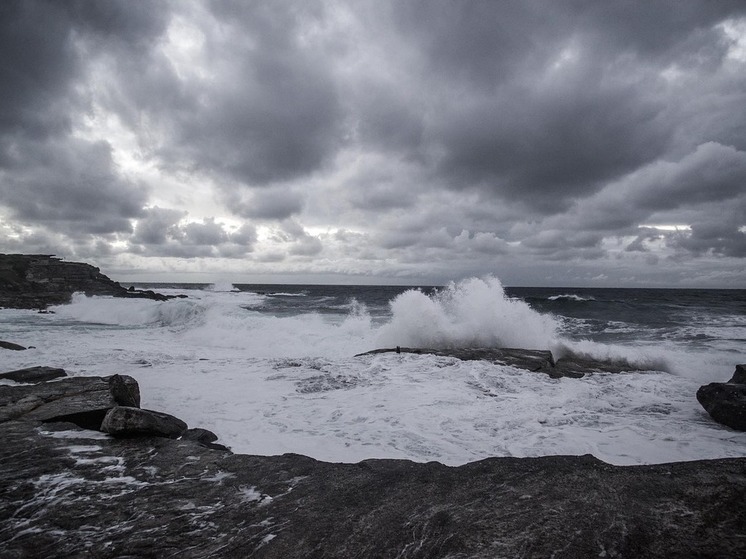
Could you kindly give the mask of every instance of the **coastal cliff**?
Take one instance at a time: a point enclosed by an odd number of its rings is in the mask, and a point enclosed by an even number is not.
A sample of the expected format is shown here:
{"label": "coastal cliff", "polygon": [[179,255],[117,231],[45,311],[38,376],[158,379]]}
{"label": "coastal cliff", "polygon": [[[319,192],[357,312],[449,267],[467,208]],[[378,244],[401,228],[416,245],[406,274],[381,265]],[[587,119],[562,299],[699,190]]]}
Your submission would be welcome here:
{"label": "coastal cliff", "polygon": [[105,295],[119,297],[144,298],[164,300],[169,297],[149,291],[127,289],[100,272],[99,268],[85,263],[67,262],[50,255],[0,254],[0,308],[12,308],[43,309],[51,305],[69,303],[74,292],[80,292],[90,295]]}

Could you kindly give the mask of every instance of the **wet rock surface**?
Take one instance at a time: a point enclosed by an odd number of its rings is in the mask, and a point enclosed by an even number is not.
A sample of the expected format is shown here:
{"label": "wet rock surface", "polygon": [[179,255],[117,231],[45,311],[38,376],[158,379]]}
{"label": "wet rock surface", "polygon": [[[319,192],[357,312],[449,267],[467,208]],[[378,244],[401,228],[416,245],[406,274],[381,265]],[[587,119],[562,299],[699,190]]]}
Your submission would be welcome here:
{"label": "wet rock surface", "polygon": [[100,430],[105,433],[120,437],[147,436],[159,436],[171,438],[179,438],[188,428],[186,423],[169,414],[127,406],[115,406],[107,412],[100,426]]}
{"label": "wet rock surface", "polygon": [[30,383],[36,383],[66,377],[67,375],[64,369],[59,368],[36,366],[7,372],[0,374],[0,379],[11,380],[15,382]]}
{"label": "wet rock surface", "polygon": [[547,350],[537,350],[514,348],[463,348],[441,349],[397,347],[378,349],[360,354],[358,356],[386,353],[401,353],[450,357],[465,360],[482,360],[497,364],[512,366],[534,372],[544,373],[553,378],[582,378],[585,374],[596,373],[618,373],[626,371],[636,371],[640,369],[626,362],[606,361],[600,361],[580,356],[565,356],[559,359],[555,360],[551,352]]}
{"label": "wet rock surface", "polygon": [[165,300],[172,297],[153,292],[125,288],[101,273],[99,269],[88,264],[75,262],[66,262],[49,255],[0,254],[0,308],[44,309],[48,306],[69,303],[74,292],[82,292],[88,295],[106,295],[118,297],[143,298]]}
{"label": "wet rock surface", "polygon": [[107,411],[115,406],[121,405],[138,407],[140,402],[139,386],[132,377],[121,375],[115,375],[108,377],[75,377],[34,384],[25,384],[17,386],[0,385],[0,421],[17,420],[46,421],[67,420],[93,428],[98,429]]}
{"label": "wet rock surface", "polygon": [[730,380],[725,383],[712,383],[700,387],[696,395],[699,402],[712,418],[719,423],[740,431],[746,431],[746,364],[739,364]]}
{"label": "wet rock surface", "polygon": [[27,349],[26,347],[15,343],[6,341],[0,340],[0,348],[3,349],[15,351],[23,351]]}
{"label": "wet rock surface", "polygon": [[[539,458],[493,458],[456,467],[399,460],[368,460],[355,464],[330,464],[299,455],[267,456],[234,455],[223,448],[210,448],[199,441],[214,441],[212,433],[197,429],[179,440],[162,437],[117,438],[64,421],[42,421],[28,412],[20,415],[5,412],[0,423],[0,519],[0,554],[4,557],[240,557],[285,558],[316,557],[352,558],[375,557],[431,558],[498,557],[733,557],[746,555],[746,458],[628,467],[610,466],[590,456],[555,456]],[[86,383],[113,385],[114,394],[133,393],[126,376],[117,379],[75,377],[30,385],[2,386],[1,412],[32,395],[61,404]],[[93,391],[92,409],[101,405],[100,391]],[[110,409],[117,409],[117,397],[109,397]]]}

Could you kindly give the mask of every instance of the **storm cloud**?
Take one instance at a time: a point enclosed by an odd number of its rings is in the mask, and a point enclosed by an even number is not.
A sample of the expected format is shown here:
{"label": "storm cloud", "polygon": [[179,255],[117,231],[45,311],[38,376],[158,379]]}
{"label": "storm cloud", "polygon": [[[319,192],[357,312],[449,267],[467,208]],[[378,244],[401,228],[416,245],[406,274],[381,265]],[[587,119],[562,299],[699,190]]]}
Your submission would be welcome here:
{"label": "storm cloud", "polygon": [[0,16],[0,252],[47,252],[91,261],[113,275],[140,277],[203,273],[259,281],[278,277],[391,283],[438,283],[470,275],[495,274],[508,284],[746,286],[746,5],[737,1],[693,0],[656,2],[520,1],[287,1],[268,3],[229,1],[156,2],[27,0],[2,2]]}

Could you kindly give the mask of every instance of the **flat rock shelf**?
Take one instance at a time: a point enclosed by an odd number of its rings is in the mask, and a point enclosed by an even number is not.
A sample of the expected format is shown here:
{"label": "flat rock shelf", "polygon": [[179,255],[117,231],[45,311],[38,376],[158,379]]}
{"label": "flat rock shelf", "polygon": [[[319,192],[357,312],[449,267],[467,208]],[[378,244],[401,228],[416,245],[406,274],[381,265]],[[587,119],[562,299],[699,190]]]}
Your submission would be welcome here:
{"label": "flat rock shelf", "polygon": [[[355,464],[325,463],[301,455],[255,456],[233,454],[200,429],[186,430],[182,436],[110,436],[92,425],[109,409],[139,407],[139,387],[127,376],[43,380],[44,369],[36,379],[2,385],[0,436],[0,557],[207,557],[318,558],[615,557],[746,557],[746,459],[724,459],[642,466],[615,467],[590,456],[551,456],[536,458],[493,458],[456,467],[399,460],[366,460]],[[92,414],[85,412],[85,392],[90,393]],[[89,429],[74,423],[83,417]]]}

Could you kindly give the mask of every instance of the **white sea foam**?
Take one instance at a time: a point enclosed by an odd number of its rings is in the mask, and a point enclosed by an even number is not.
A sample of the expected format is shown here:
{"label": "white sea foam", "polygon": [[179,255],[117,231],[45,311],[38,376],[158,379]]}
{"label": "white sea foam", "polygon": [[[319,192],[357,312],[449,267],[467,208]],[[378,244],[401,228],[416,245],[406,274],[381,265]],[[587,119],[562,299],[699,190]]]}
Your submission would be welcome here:
{"label": "white sea foam", "polygon": [[583,297],[576,294],[561,294],[557,295],[548,297],[548,300],[552,301],[563,300],[569,300],[577,302],[584,302],[593,301],[596,299],[592,297]]}
{"label": "white sea foam", "polygon": [[540,314],[529,307],[525,302],[507,297],[499,280],[491,277],[484,279],[471,278],[457,284],[453,283],[431,297],[417,290],[408,291],[400,295],[391,303],[392,320],[381,329],[378,339],[382,345],[447,348],[452,347],[510,347],[546,349],[555,341],[558,323],[552,316]]}
{"label": "white sea foam", "polygon": [[[490,456],[529,456],[591,453],[611,463],[630,464],[746,455],[746,434],[734,432],[711,421],[693,397],[700,383],[728,379],[738,356],[731,351],[698,351],[663,340],[641,340],[627,346],[561,339],[561,321],[533,310],[521,301],[508,299],[497,279],[485,278],[456,283],[430,297],[416,290],[403,293],[391,303],[391,316],[382,324],[371,320],[363,304],[352,302],[345,316],[310,313],[278,317],[254,310],[266,300],[263,295],[230,291],[186,290],[190,298],[162,301],[77,297],[48,315],[8,310],[0,310],[0,337],[38,349],[3,353],[7,369],[45,364],[64,368],[71,374],[104,375],[118,373],[132,375],[140,383],[144,407],[174,414],[192,425],[212,429],[233,451],[260,454],[298,452],[325,460],[351,462],[371,457],[402,458],[458,464]],[[354,354],[387,345],[452,347],[457,345],[512,346],[564,351],[643,364],[653,372],[553,380],[546,376],[486,363],[423,355],[383,355],[354,358]]]}

